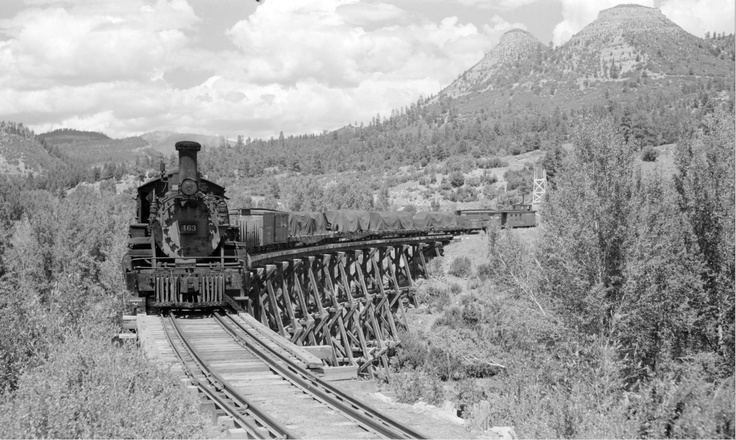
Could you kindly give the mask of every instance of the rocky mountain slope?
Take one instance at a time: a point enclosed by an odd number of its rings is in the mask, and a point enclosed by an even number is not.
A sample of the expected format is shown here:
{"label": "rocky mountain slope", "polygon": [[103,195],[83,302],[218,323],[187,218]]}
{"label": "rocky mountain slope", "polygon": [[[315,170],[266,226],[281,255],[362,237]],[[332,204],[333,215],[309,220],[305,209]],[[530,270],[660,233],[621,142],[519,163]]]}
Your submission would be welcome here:
{"label": "rocky mountain slope", "polygon": [[653,78],[676,75],[722,76],[729,73],[729,64],[713,55],[709,50],[705,41],[688,33],[671,21],[658,9],[635,5],[620,5],[600,12],[597,20],[587,26],[571,38],[561,49],[556,61],[564,71],[580,76],[604,80],[612,80],[624,78],[628,76],[647,75]]}
{"label": "rocky mountain slope", "polygon": [[[473,112],[480,108],[495,109],[514,104],[531,105],[541,108],[578,108],[609,99],[628,102],[643,94],[662,93],[673,95],[680,94],[682,86],[707,79],[717,82],[716,88],[728,89],[733,82],[733,49],[723,49],[713,42],[693,36],[668,19],[659,9],[635,5],[620,5],[600,12],[598,18],[572,37],[568,42],[553,50],[544,46],[530,34],[519,30],[509,31],[485,57],[439,94],[439,99],[451,99],[460,109],[460,113]],[[626,95],[634,89],[637,93]]]}
{"label": "rocky mountain slope", "polygon": [[464,73],[440,93],[442,95],[455,98],[459,96],[482,92],[503,86],[506,83],[513,83],[518,74],[526,74],[533,71],[535,66],[541,64],[544,59],[550,55],[551,49],[545,46],[529,33],[518,28],[505,33],[496,47],[487,52],[481,61]]}

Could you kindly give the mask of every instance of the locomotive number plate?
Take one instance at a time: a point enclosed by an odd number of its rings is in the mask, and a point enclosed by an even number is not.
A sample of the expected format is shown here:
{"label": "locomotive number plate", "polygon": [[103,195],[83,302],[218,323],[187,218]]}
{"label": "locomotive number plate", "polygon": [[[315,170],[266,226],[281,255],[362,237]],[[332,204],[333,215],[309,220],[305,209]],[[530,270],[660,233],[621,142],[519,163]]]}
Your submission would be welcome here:
{"label": "locomotive number plate", "polygon": [[196,234],[197,232],[197,224],[195,223],[184,223],[180,224],[180,233],[185,234]]}

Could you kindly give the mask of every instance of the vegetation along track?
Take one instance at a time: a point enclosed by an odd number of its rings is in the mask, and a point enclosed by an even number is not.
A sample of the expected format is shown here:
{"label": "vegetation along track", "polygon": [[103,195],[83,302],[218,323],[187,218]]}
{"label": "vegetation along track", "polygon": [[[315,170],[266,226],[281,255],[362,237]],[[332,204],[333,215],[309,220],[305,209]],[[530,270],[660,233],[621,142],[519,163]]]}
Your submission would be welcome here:
{"label": "vegetation along track", "polygon": [[[228,397],[237,399],[238,405],[229,405],[251,412],[242,423],[251,424],[245,427],[235,416],[235,420],[249,435],[268,438],[424,438],[420,434],[383,415],[311,374],[286,353],[262,342],[247,324],[237,316],[218,314],[212,318],[188,319],[167,318],[188,353],[182,360],[186,363],[187,356],[197,359],[196,368],[209,383],[215,382]],[[199,378],[195,385],[201,386],[203,380]]]}

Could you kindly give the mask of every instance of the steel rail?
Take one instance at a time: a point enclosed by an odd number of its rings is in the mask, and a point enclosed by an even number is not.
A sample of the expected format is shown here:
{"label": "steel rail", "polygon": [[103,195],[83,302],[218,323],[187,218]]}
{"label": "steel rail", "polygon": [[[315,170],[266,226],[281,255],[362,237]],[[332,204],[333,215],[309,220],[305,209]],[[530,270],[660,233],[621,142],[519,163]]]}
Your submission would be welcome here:
{"label": "steel rail", "polygon": [[[234,407],[227,402],[211,388],[215,387],[196,378],[191,370],[187,365],[183,355],[174,343],[173,338],[168,327],[164,325],[164,331],[168,341],[174,352],[179,359],[185,372],[194,386],[204,393],[208,399],[209,399],[222,409],[231,417],[237,421],[239,425],[245,429],[248,433],[256,438],[263,439],[268,438],[261,434],[259,427],[255,425],[250,421],[246,419],[244,415]],[[203,375],[208,376],[208,372],[202,371]],[[197,363],[196,359],[192,357],[195,363]]]}
{"label": "steel rail", "polygon": [[[336,410],[346,415],[364,428],[377,433],[385,438],[394,439],[404,438],[421,439],[427,438],[422,434],[381,413],[315,376],[266,344],[262,343],[258,337],[229,315],[225,315],[231,324],[227,323],[222,314],[218,312],[214,316],[221,325],[238,342],[245,345],[263,360],[275,371],[305,391]],[[236,327],[247,335],[259,345],[258,347],[252,342],[240,336],[231,327]],[[281,365],[274,357],[286,365]],[[265,349],[269,354],[264,353]]]}
{"label": "steel rail", "polygon": [[[296,439],[296,435],[249,402],[238,392],[234,389],[202,359],[198,352],[193,348],[182,332],[173,316],[169,315],[167,317],[178,337],[207,380],[213,384],[203,384],[191,374],[188,374],[200,389],[214,387],[216,391],[224,390],[230,398],[240,406],[240,410],[227,403],[209,389],[205,393],[230,415],[240,423],[242,427],[258,438],[275,438]],[[164,326],[165,332],[170,344],[183,364],[183,357],[173,343],[169,330]],[[248,412],[261,426],[256,425],[251,422],[242,413],[243,409]],[[262,436],[261,430],[267,430],[270,436]],[[185,364],[184,368],[189,371]]]}

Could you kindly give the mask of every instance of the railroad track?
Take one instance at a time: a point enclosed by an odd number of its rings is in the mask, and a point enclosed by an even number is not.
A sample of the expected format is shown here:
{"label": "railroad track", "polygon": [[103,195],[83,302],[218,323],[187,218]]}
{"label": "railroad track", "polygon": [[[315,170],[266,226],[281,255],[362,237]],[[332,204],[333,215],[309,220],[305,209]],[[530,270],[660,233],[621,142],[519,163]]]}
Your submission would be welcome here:
{"label": "railroad track", "polygon": [[268,439],[273,438],[298,438],[288,428],[273,419],[256,407],[236,389],[226,382],[221,375],[214,371],[211,365],[201,357],[198,351],[192,347],[191,343],[183,334],[176,320],[172,315],[163,319],[163,327],[167,338],[172,348],[182,364],[185,372],[195,386],[223,412],[233,420],[237,427],[244,430],[248,438]]}
{"label": "railroad track", "polygon": [[[195,385],[213,388],[216,397],[226,396],[225,407],[215,401],[217,406],[230,415],[226,405],[235,410],[234,421],[251,436],[261,438],[425,438],[421,434],[382,414],[314,376],[304,368],[287,352],[274,345],[263,342],[247,323],[235,315],[216,314],[213,318],[189,319],[167,318],[166,333],[176,333],[175,337],[169,337],[175,350],[196,380]],[[237,419],[240,414],[245,420]]]}

